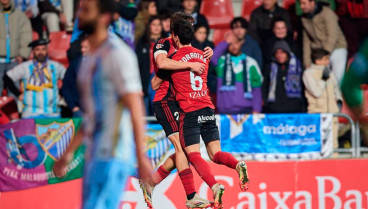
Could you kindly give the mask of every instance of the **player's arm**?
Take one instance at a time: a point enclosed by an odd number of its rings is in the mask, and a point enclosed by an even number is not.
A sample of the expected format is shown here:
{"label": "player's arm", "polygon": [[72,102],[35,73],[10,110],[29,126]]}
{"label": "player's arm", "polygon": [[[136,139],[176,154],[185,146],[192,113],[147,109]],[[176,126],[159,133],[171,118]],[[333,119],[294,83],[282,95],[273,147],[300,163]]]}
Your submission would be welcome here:
{"label": "player's arm", "polygon": [[74,138],[58,161],[56,161],[53,167],[53,171],[56,177],[60,178],[65,176],[67,173],[67,166],[74,157],[74,153],[82,143],[83,139],[83,132],[81,127]]}
{"label": "player's arm", "polygon": [[153,169],[150,162],[146,156],[144,150],[144,139],[145,127],[144,114],[142,97],[140,93],[128,93],[122,96],[122,103],[130,110],[135,142],[136,146],[136,154],[138,163],[139,175],[141,179],[146,179],[150,178]]}
{"label": "player's arm", "polygon": [[171,47],[171,42],[167,40],[163,42],[164,43],[158,42],[156,43],[153,50],[154,56],[155,61],[159,69],[170,70],[182,70],[189,69],[197,73],[201,74],[205,70],[205,66],[203,63],[193,62],[181,62],[169,59],[167,56]]}
{"label": "player's arm", "polygon": [[153,90],[156,91],[157,91],[163,81],[164,80],[160,78],[157,76],[155,74],[151,81],[151,85]]}

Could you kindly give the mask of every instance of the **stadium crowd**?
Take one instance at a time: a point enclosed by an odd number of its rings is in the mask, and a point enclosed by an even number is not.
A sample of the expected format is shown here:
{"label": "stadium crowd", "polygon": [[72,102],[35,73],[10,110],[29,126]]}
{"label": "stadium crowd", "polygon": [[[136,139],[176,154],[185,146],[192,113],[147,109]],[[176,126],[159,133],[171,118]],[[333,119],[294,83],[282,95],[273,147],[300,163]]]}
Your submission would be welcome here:
{"label": "stadium crowd", "polygon": [[[222,40],[213,43],[209,37],[210,32],[213,28],[205,16],[200,11],[202,0],[116,0],[116,10],[109,30],[124,40],[137,53],[147,114],[152,116],[152,100],[155,93],[152,89],[150,80],[154,76],[153,55],[153,47],[156,41],[170,35],[170,17],[173,12],[182,11],[192,15],[195,20],[195,38],[191,45],[202,50],[209,45],[215,51],[209,69],[208,81],[210,92],[218,113],[223,114],[283,113],[337,113],[341,111],[343,100],[339,87],[349,62],[357,51],[364,38],[368,36],[368,2],[356,0],[298,0],[288,9],[283,8],[284,1],[266,0],[249,14],[250,18],[236,17],[227,25],[228,31],[223,35]],[[89,44],[85,35],[78,31],[77,24],[79,20],[74,18],[79,4],[79,0],[0,0],[0,83],[3,95],[15,96],[22,118],[57,117],[81,117],[76,80],[76,76],[79,67],[83,62],[83,56],[89,51]],[[64,46],[68,60],[64,60],[47,53],[55,49],[50,46],[60,40],[50,38],[57,33],[61,33],[70,38],[70,46]]]}

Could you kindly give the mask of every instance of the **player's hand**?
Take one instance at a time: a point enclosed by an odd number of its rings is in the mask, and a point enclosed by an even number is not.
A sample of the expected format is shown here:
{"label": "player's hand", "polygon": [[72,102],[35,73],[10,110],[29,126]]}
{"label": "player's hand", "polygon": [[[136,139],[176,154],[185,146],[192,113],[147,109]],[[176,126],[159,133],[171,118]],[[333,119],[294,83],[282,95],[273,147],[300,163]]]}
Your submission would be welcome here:
{"label": "player's hand", "polygon": [[73,159],[74,155],[72,154],[65,154],[57,161],[55,163],[53,167],[53,171],[55,175],[57,178],[61,178],[65,176],[66,176],[67,172],[67,167],[70,161]]}
{"label": "player's hand", "polygon": [[190,65],[191,72],[192,70],[194,73],[201,74],[205,71],[206,65],[204,63],[196,62],[188,62]]}
{"label": "player's hand", "polygon": [[206,47],[204,50],[204,57],[209,60],[211,59],[214,53],[212,48],[210,47]]}

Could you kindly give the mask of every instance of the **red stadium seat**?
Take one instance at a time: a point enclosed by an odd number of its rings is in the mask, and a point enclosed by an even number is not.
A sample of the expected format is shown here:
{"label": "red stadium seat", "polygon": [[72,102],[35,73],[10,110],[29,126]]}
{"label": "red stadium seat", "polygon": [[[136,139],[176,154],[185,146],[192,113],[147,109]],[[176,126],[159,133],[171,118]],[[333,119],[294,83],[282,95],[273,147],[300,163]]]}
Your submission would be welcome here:
{"label": "red stadium seat", "polygon": [[290,10],[289,9],[291,6],[296,4],[296,0],[284,0],[283,2],[283,6],[286,10]]}
{"label": "red stadium seat", "polygon": [[48,47],[49,53],[49,57],[53,60],[57,61],[61,63],[66,67],[68,66],[67,51],[70,45],[70,43],[71,35],[66,33],[67,32],[64,31],[60,32],[56,32],[50,33],[49,37],[51,42],[50,43]]}
{"label": "red stadium seat", "polygon": [[215,29],[214,31],[213,38],[214,39],[212,39],[215,45],[216,45],[222,41],[224,40],[225,33],[231,31],[231,29]]}
{"label": "red stadium seat", "polygon": [[242,11],[241,16],[248,20],[249,22],[251,14],[254,9],[262,5],[263,0],[243,0]]}
{"label": "red stadium seat", "polygon": [[5,124],[13,120],[19,119],[19,114],[17,109],[17,105],[13,97],[2,96],[1,98],[0,96],[0,124]]}
{"label": "red stadium seat", "polygon": [[224,28],[229,27],[230,23],[234,17],[233,9],[231,0],[202,0],[200,11],[200,13],[204,15],[207,19],[211,28]]}
{"label": "red stadium seat", "polygon": [[40,39],[39,38],[39,36],[37,32],[33,31],[32,32],[32,41]]}

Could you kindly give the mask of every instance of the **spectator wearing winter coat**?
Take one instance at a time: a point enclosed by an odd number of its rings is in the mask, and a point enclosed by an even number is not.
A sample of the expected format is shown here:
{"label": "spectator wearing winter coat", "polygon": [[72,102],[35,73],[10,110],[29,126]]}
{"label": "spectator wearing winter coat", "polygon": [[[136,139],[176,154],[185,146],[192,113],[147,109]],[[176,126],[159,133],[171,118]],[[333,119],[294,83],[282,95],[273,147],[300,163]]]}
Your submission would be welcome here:
{"label": "spectator wearing winter coat", "polygon": [[291,50],[287,42],[283,40],[280,40],[275,42],[272,55],[271,63],[267,65],[264,76],[263,88],[264,108],[263,112],[270,113],[298,113],[305,112],[306,107],[303,89],[302,72],[302,67],[300,61]]}
{"label": "spectator wearing winter coat", "polygon": [[216,71],[218,79],[217,82],[217,99],[216,106],[220,114],[240,114],[259,113],[262,108],[262,93],[261,89],[263,78],[260,70],[256,61],[241,51],[241,42],[237,41],[229,45],[228,51],[222,56],[220,58],[216,67]]}
{"label": "spectator wearing winter coat", "polygon": [[2,78],[5,72],[11,69],[15,66],[21,63],[29,58],[30,53],[30,49],[28,46],[32,39],[32,30],[31,26],[30,21],[23,12],[15,8],[14,1],[12,0],[2,0],[0,4],[0,91],[3,87],[3,80]]}
{"label": "spectator wearing winter coat", "polygon": [[335,77],[338,83],[340,83],[345,72],[347,60],[347,43],[338,23],[338,17],[324,2],[316,2],[316,0],[300,0],[301,8],[304,13],[301,20],[303,25],[303,44],[304,64],[308,69],[311,65],[311,51],[314,49],[324,49],[330,53],[330,64]]}
{"label": "spectator wearing winter coat", "polygon": [[244,18],[240,17],[235,17],[232,21],[230,25],[232,31],[225,35],[225,40],[219,43],[214,50],[214,55],[211,60],[211,63],[216,66],[219,59],[223,54],[225,54],[230,44],[234,42],[242,42],[241,48],[241,52],[254,59],[255,59],[260,69],[263,67],[262,52],[260,47],[258,43],[247,33],[248,23]]}
{"label": "spectator wearing winter coat", "polygon": [[272,37],[271,23],[273,18],[276,17],[282,17],[285,21],[287,25],[287,27],[291,32],[291,24],[289,15],[287,11],[277,5],[277,0],[264,0],[262,5],[254,10],[251,14],[249,26],[249,34],[258,41],[259,44],[263,44],[263,42],[271,37]]}
{"label": "spectator wearing winter coat", "polygon": [[134,39],[136,43],[141,39],[144,34],[146,27],[150,18],[153,16],[157,15],[157,8],[154,0],[141,0],[139,4],[138,5],[138,13],[136,18],[135,19],[135,37]]}
{"label": "spectator wearing winter coat", "polygon": [[293,54],[300,60],[301,60],[301,50],[297,43],[293,39],[292,33],[290,31],[287,27],[287,24],[285,20],[281,17],[277,17],[272,20],[271,26],[272,30],[272,37],[264,41],[262,45],[263,59],[265,65],[269,65],[272,60],[274,51],[273,51],[275,43],[281,40],[285,40],[287,44]]}

